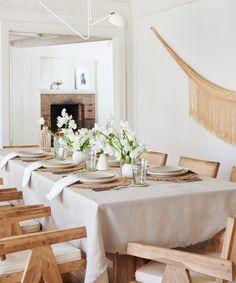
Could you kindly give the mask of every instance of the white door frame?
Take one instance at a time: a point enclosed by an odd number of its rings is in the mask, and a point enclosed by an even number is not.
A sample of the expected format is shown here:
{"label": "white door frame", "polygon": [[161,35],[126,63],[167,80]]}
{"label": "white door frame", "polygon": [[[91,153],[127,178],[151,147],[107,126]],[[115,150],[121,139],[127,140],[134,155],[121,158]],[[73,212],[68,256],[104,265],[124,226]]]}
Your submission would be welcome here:
{"label": "white door frame", "polygon": [[[1,35],[0,36],[1,45],[0,50],[1,55],[0,58],[0,122],[0,145],[6,145],[10,144],[10,54],[9,35],[9,31],[16,30],[14,31],[45,33],[68,34],[68,35],[73,34],[65,26],[59,23],[52,22],[52,19],[48,20],[47,16],[46,22],[42,22],[42,16],[33,18],[31,18],[29,22],[27,19],[15,21],[5,21],[0,22]],[[114,67],[113,71],[114,75],[114,87],[113,94],[114,106],[113,113],[115,113],[115,118],[118,120],[127,118],[126,107],[126,51],[126,41],[125,37],[126,31],[109,26],[95,26],[91,32],[91,36],[96,36],[104,38],[112,39],[113,45],[113,59]],[[81,25],[75,27],[85,32],[87,26]],[[45,16],[43,18],[45,21]]]}

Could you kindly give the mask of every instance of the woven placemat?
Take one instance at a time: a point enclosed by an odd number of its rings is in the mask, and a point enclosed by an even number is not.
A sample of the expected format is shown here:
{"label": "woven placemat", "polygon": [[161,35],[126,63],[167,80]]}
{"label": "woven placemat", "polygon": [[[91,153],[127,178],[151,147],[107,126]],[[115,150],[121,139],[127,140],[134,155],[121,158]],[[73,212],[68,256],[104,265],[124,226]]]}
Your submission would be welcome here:
{"label": "woven placemat", "polygon": [[22,162],[35,162],[39,161],[50,160],[55,158],[54,155],[50,155],[52,154],[40,157],[33,157],[35,158],[29,157],[17,157],[13,159],[24,161]]}
{"label": "woven placemat", "polygon": [[147,178],[148,180],[157,181],[175,182],[189,182],[202,181],[202,180],[197,173],[193,172],[189,170],[189,171],[182,175],[176,176],[152,176],[148,175]]}
{"label": "woven placemat", "polygon": [[67,174],[76,172],[85,168],[85,167],[84,163],[79,163],[81,164],[78,164],[72,167],[68,168],[63,168],[57,169],[59,168],[41,168],[37,169],[37,171],[44,172],[50,172],[56,174]]}
{"label": "woven placemat", "polygon": [[72,185],[71,188],[88,189],[96,190],[97,191],[101,190],[101,191],[113,189],[117,187],[124,186],[128,186],[132,183],[130,181],[125,178],[124,178],[121,177],[116,180],[110,183],[102,184],[87,184],[79,183],[79,182]]}

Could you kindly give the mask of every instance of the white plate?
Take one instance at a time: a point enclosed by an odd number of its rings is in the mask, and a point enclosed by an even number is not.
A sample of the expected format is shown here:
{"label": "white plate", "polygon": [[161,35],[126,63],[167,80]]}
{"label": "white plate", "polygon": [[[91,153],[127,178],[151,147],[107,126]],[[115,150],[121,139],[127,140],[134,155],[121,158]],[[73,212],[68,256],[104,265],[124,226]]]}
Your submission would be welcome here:
{"label": "white plate", "polygon": [[118,179],[119,177],[120,176],[116,175],[114,177],[107,179],[94,180],[92,179],[86,179],[80,178],[80,180],[78,180],[82,183],[87,184],[103,184],[112,182]]}
{"label": "white plate", "polygon": [[33,157],[31,158],[36,157],[42,157],[46,155],[46,153],[42,151],[38,150],[39,151],[19,151],[18,154],[19,157]]}
{"label": "white plate", "polygon": [[153,172],[148,170],[147,174],[153,176],[177,176],[182,175],[188,172],[188,169],[182,169],[182,171],[176,172],[168,172],[170,173],[166,172]]}
{"label": "white plate", "polygon": [[77,176],[83,179],[92,180],[106,180],[114,178],[117,175],[111,172],[85,172],[83,173],[77,174]]}
{"label": "white plate", "polygon": [[184,171],[182,170],[185,169],[185,168],[177,166],[156,166],[154,167],[150,167],[149,170],[150,171],[154,173],[172,173]]}
{"label": "white plate", "polygon": [[53,160],[47,160],[42,162],[42,166],[46,168],[68,168],[72,167],[76,165],[76,163],[74,163],[71,159],[63,160],[51,159]]}

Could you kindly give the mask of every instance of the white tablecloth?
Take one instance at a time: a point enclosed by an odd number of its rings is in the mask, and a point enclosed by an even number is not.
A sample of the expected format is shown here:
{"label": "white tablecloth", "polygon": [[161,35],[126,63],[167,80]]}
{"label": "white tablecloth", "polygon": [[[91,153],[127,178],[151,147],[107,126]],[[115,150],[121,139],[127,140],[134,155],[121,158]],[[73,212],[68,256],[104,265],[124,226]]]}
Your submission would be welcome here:
{"label": "white tablecloth", "polygon": [[[171,183],[157,182],[146,188],[129,188],[118,190],[95,192],[91,190],[66,188],[61,195],[51,202],[45,198],[55,182],[62,177],[44,172],[33,172],[29,186],[23,189],[25,204],[42,203],[51,206],[53,216],[48,220],[42,222],[46,229],[55,229],[82,226],[87,226],[88,236],[86,240],[79,241],[78,245],[86,251],[88,262],[86,276],[86,282],[94,282],[102,273],[104,277],[99,282],[106,282],[105,273],[106,265],[105,252],[125,254],[128,241],[141,241],[152,244],[157,244],[165,246],[184,246],[206,240],[224,227],[228,216],[236,215],[236,184],[215,179],[207,178],[200,182],[182,183]],[[11,160],[1,174],[7,186],[17,186],[20,190],[24,169],[28,164],[21,161]],[[10,150],[0,150],[0,161],[3,155]]]}

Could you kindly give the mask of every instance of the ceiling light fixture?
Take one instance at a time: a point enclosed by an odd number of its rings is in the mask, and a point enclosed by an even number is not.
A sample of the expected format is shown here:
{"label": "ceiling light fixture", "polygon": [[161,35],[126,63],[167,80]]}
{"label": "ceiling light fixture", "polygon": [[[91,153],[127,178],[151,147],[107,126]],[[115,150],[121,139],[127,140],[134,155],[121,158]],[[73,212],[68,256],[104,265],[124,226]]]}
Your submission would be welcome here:
{"label": "ceiling light fixture", "polygon": [[105,20],[107,20],[113,25],[120,28],[125,28],[126,26],[126,22],[123,16],[114,12],[112,12],[108,15],[102,18],[95,21],[92,21],[91,2],[91,0],[87,0],[87,36],[85,36],[78,31],[69,24],[43,3],[42,4],[42,0],[38,0],[40,5],[44,8],[51,14],[55,17],[61,22],[65,25],[72,31],[83,39],[87,41],[90,37],[90,27],[95,25]]}

